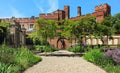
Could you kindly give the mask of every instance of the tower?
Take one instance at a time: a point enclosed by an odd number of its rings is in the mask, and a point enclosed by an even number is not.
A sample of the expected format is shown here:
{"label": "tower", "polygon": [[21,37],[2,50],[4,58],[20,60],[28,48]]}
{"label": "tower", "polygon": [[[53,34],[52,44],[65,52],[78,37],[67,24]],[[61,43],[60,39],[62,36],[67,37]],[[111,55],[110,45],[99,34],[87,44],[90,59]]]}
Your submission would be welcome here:
{"label": "tower", "polygon": [[103,9],[105,13],[105,16],[109,16],[111,13],[111,8],[107,3],[103,5],[103,8],[105,9]]}
{"label": "tower", "polygon": [[70,17],[70,7],[68,6],[64,6],[65,15],[65,19],[69,19]]}
{"label": "tower", "polygon": [[95,14],[94,15],[96,16],[96,20],[97,22],[101,22],[103,19],[111,14],[111,7],[107,4],[103,4],[105,5],[100,5],[95,7]]}
{"label": "tower", "polygon": [[78,6],[77,11],[78,16],[81,16],[81,8],[82,7]]}

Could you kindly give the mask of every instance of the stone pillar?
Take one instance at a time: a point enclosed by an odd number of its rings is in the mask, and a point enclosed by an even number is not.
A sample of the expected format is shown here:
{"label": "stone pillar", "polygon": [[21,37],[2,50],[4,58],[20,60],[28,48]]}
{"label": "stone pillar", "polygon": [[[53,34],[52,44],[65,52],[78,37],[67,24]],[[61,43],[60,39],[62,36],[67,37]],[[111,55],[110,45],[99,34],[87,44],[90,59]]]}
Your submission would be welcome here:
{"label": "stone pillar", "polygon": [[26,29],[23,27],[22,26],[21,33],[21,46],[25,46],[26,44]]}
{"label": "stone pillar", "polygon": [[19,25],[16,21],[12,21],[14,22],[10,25],[10,34],[12,39],[13,40],[9,42],[12,42],[11,46],[12,44],[14,48],[20,47],[20,33],[19,32],[21,27]]}

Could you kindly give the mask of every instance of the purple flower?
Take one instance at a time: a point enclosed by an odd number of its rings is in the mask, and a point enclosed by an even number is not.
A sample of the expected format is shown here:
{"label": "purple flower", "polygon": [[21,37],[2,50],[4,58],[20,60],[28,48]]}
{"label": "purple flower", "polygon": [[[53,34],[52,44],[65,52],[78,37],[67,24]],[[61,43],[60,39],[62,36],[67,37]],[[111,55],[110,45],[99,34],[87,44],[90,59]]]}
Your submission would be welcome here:
{"label": "purple flower", "polygon": [[104,58],[110,58],[111,57],[112,58],[114,62],[119,63],[120,63],[120,49],[117,49],[113,50],[108,50],[106,53],[105,51]]}
{"label": "purple flower", "polygon": [[83,46],[87,46],[86,42],[83,42]]}
{"label": "purple flower", "polygon": [[108,58],[112,56],[112,52],[113,51],[109,50],[104,54],[104,58]]}

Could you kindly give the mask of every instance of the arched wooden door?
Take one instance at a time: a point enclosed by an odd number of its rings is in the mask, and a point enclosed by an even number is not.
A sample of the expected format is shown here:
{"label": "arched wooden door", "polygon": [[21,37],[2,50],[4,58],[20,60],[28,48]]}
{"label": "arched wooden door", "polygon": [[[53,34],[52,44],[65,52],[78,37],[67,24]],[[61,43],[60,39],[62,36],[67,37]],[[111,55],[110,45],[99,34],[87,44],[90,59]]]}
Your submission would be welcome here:
{"label": "arched wooden door", "polygon": [[66,47],[65,39],[63,38],[59,38],[57,41],[57,48],[61,49],[65,49]]}

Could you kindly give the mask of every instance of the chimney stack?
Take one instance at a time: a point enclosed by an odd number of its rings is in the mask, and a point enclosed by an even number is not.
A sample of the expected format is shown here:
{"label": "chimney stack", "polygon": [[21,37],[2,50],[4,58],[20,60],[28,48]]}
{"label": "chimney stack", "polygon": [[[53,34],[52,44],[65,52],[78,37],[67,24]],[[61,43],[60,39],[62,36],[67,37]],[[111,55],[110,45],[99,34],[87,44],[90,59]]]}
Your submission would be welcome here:
{"label": "chimney stack", "polygon": [[77,9],[78,10],[77,14],[78,12],[78,16],[81,16],[81,7],[79,5]]}
{"label": "chimney stack", "polygon": [[70,17],[70,7],[68,6],[64,6],[65,15],[65,19],[69,19]]}

